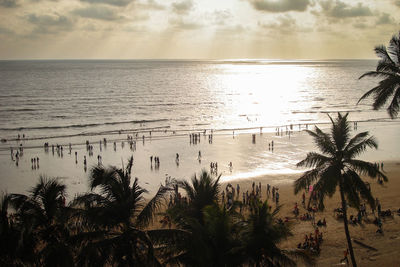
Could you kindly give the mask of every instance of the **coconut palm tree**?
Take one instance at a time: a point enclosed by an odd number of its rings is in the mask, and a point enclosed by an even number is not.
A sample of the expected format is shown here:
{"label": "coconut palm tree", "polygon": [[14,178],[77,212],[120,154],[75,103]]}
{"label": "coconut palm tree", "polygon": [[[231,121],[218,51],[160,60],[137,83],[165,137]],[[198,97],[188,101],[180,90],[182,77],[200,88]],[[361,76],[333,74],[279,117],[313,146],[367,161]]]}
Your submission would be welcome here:
{"label": "coconut palm tree", "polygon": [[246,265],[253,266],[298,266],[294,258],[299,258],[303,260],[305,264],[312,265],[314,262],[313,258],[311,257],[303,251],[295,250],[282,250],[277,245],[279,242],[291,236],[290,225],[278,221],[277,215],[279,211],[279,207],[273,210],[271,208],[266,201],[255,200],[250,204],[252,207],[248,216],[243,222],[243,225],[241,233],[241,239],[242,245],[240,250],[242,251],[242,263]]}
{"label": "coconut palm tree", "polygon": [[380,109],[390,98],[392,100],[387,108],[387,111],[392,119],[396,117],[399,111],[400,91],[400,31],[398,36],[394,35],[389,42],[388,48],[383,45],[376,46],[374,50],[377,56],[381,58],[377,66],[376,71],[365,72],[360,78],[369,77],[378,77],[382,79],[377,86],[367,92],[359,99],[358,103],[371,95],[373,95],[374,102],[372,107],[376,110]]}
{"label": "coconut palm tree", "polygon": [[179,207],[179,210],[185,212],[185,217],[190,217],[197,220],[203,225],[203,209],[207,206],[212,205],[218,203],[219,194],[220,190],[220,186],[219,182],[221,175],[219,175],[215,180],[206,170],[202,170],[198,178],[196,174],[192,177],[190,182],[185,180],[181,180],[177,182],[178,187],[183,189],[188,201],[188,205],[185,207]]}
{"label": "coconut palm tree", "polygon": [[88,265],[101,265],[105,264],[127,266],[157,266],[162,265],[156,255],[154,245],[174,236],[178,230],[146,230],[155,216],[155,212],[159,209],[166,193],[171,190],[171,187],[161,185],[155,196],[147,202],[143,195],[148,191],[139,186],[137,177],[131,184],[131,169],[133,165],[133,157],[131,157],[125,169],[121,168],[98,166],[92,168],[90,175],[90,188],[95,191],[79,196],[74,200],[73,206],[80,209],[80,221],[86,229],[88,235],[92,235],[92,240],[83,244],[78,260],[79,264]]}
{"label": "coconut palm tree", "polygon": [[338,186],[339,189],[344,217],[344,228],[353,266],[357,266],[348,229],[347,212],[347,205],[354,207],[358,209],[360,206],[360,199],[366,199],[371,207],[375,206],[374,198],[366,185],[360,177],[360,175],[366,175],[373,178],[378,178],[387,181],[387,177],[372,163],[356,159],[356,157],[369,148],[377,148],[377,141],[367,132],[361,132],[350,139],[350,127],[347,119],[348,113],[343,116],[338,112],[338,117],[334,120],[329,116],[332,123],[330,134],[324,132],[317,127],[312,131],[307,131],[313,138],[315,143],[322,153],[309,152],[304,160],[300,161],[297,165],[299,167],[310,167],[311,169],[307,171],[298,179],[295,182],[294,190],[296,194],[305,188],[315,183],[314,188],[316,195],[319,208],[323,210],[324,206],[323,202],[326,196],[332,197]]}
{"label": "coconut palm tree", "polygon": [[194,175],[190,181],[183,180],[177,181],[175,194],[177,194],[178,187],[182,189],[187,200],[185,201],[176,196],[174,205],[169,208],[167,212],[177,226],[182,229],[190,233],[190,237],[182,244],[184,248],[183,252],[175,258],[175,262],[179,264],[182,263],[188,266],[237,266],[240,262],[237,254],[233,253],[233,249],[240,246],[239,234],[239,220],[235,208],[227,209],[218,205],[218,201],[220,186],[219,182],[220,176],[215,178],[203,169],[199,175]]}
{"label": "coconut palm tree", "polygon": [[40,177],[39,182],[30,191],[30,195],[16,194],[10,195],[9,200],[16,211],[16,223],[20,233],[19,241],[23,244],[21,250],[29,250],[30,261],[34,260],[37,264],[47,266],[74,266],[73,259],[73,245],[71,241],[70,230],[68,224],[68,217],[69,211],[64,205],[64,196],[66,192],[66,186],[57,179],[53,178]]}

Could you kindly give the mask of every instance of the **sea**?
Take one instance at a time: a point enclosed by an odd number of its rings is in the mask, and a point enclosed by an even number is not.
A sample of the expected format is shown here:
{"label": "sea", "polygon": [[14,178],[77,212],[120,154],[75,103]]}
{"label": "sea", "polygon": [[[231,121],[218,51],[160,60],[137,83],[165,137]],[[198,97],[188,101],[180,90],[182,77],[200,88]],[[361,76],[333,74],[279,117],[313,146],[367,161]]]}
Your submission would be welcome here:
{"label": "sea", "polygon": [[[63,177],[68,180],[71,175],[80,179],[88,173],[82,170],[82,158],[87,140],[95,144],[95,154],[88,162],[96,165],[98,155],[104,154],[110,164],[122,165],[131,153],[147,159],[137,164],[146,166],[146,172],[137,170],[143,176],[159,176],[147,182],[157,184],[167,175],[190,176],[193,164],[188,164],[183,174],[176,169],[174,155],[179,152],[197,155],[198,146],[189,151],[189,133],[202,133],[202,146],[208,144],[208,135],[232,136],[253,133],[269,133],[265,146],[253,151],[238,152],[230,151],[222,157],[219,152],[224,147],[236,145],[227,141],[220,147],[201,147],[205,159],[208,151],[213,151],[214,158],[209,157],[200,164],[203,169],[214,160],[229,162],[231,153],[237,161],[245,161],[252,157],[242,168],[235,168],[239,163],[233,163],[234,171],[225,171],[233,177],[245,177],[253,172],[259,174],[278,169],[292,170],[278,164],[274,170],[264,156],[267,145],[276,135],[277,128],[284,132],[296,129],[300,131],[312,126],[329,127],[329,115],[335,117],[338,112],[349,113],[349,120],[360,125],[384,125],[390,128],[395,137],[399,132],[399,119],[391,120],[385,110],[373,111],[370,98],[358,103],[359,98],[367,91],[377,85],[378,80],[369,78],[359,79],[362,74],[375,69],[378,60],[240,60],[58,60],[0,61],[0,172],[2,176],[0,189],[22,190],[21,187],[31,185],[31,176],[46,175]],[[10,148],[15,152],[22,144],[26,154],[41,155],[41,170],[31,168],[31,159],[29,155],[16,167],[10,156]],[[148,156],[153,153],[168,158],[167,168],[154,175],[148,169]],[[108,138],[110,151],[112,142],[117,142],[119,150],[125,153],[108,157],[103,150],[99,151],[99,139]],[[64,145],[64,161],[57,156],[44,154],[43,145],[46,141],[51,145]],[[143,148],[142,152],[128,150],[127,135],[132,135]],[[293,157],[286,155],[278,160],[291,164],[300,158],[297,154]],[[79,149],[79,164],[74,163],[74,151],[67,153],[69,144],[75,149]],[[26,177],[19,183],[15,182],[16,177]],[[73,172],[71,165],[80,170]],[[66,157],[70,157],[70,163],[66,163]]]}

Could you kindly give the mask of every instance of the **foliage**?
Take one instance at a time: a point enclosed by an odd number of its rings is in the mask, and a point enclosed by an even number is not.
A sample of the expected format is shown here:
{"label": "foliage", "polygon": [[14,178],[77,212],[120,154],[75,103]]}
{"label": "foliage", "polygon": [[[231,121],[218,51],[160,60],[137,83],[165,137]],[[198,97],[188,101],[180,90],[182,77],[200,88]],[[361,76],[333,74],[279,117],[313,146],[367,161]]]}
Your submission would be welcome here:
{"label": "foliage", "polygon": [[400,91],[400,31],[398,36],[393,36],[389,42],[389,46],[387,47],[383,45],[376,46],[374,50],[376,54],[380,59],[377,66],[376,71],[365,72],[360,78],[369,77],[379,77],[381,80],[378,85],[367,92],[359,99],[359,102],[372,95],[374,100],[373,104],[373,108],[377,110],[383,107],[391,97],[391,101],[386,110],[392,119],[396,117],[399,111]]}
{"label": "foliage", "polygon": [[348,113],[343,116],[339,112],[336,121],[329,116],[332,123],[331,132],[326,133],[316,127],[315,131],[307,131],[313,138],[315,143],[322,154],[314,152],[309,152],[304,160],[300,161],[297,166],[310,168],[300,178],[296,180],[294,190],[296,194],[302,190],[315,183],[313,189],[319,209],[324,209],[324,200],[326,196],[332,197],[338,186],[341,195],[342,207],[344,211],[344,225],[349,248],[354,267],[356,264],[347,223],[346,209],[348,204],[353,207],[359,209],[362,199],[366,200],[370,206],[374,209],[375,205],[374,199],[370,191],[359,175],[365,175],[387,181],[387,177],[381,172],[375,164],[357,159],[355,158],[368,148],[377,148],[377,141],[367,132],[361,132],[350,139],[350,127],[347,119]]}

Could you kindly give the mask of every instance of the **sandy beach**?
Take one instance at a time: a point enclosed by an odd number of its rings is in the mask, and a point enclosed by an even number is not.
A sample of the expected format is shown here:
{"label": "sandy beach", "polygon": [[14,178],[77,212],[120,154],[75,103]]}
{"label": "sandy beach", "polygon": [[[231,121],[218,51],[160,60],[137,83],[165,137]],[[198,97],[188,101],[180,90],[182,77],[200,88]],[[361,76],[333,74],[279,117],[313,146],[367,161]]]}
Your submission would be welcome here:
{"label": "sandy beach", "polygon": [[[133,177],[139,177],[140,185],[150,191],[150,197],[159,185],[168,176],[178,179],[187,179],[202,169],[209,170],[210,162],[218,162],[218,169],[224,189],[226,183],[240,184],[242,193],[250,188],[253,181],[262,183],[263,200],[266,198],[266,183],[279,188],[281,209],[279,217],[289,217],[292,223],[293,236],[279,245],[283,248],[292,249],[304,240],[304,235],[315,231],[310,221],[301,221],[295,218],[292,212],[295,202],[301,203],[301,194],[294,196],[292,184],[304,170],[296,168],[296,163],[305,157],[307,152],[316,150],[310,136],[305,132],[294,128],[290,135],[284,133],[280,135],[266,129],[261,133],[257,130],[253,131],[215,132],[211,143],[206,135],[201,134],[200,142],[196,144],[190,143],[189,132],[173,134],[169,132],[153,132],[152,138],[146,132],[144,141],[140,138],[136,140],[136,150],[130,149],[125,134],[108,136],[108,145],[100,150],[99,141],[105,136],[95,136],[88,138],[94,149],[93,157],[89,155],[83,140],[75,140],[65,139],[49,140],[50,144],[56,143],[64,145],[64,156],[44,151],[42,146],[36,144],[42,140],[20,142],[26,147],[18,168],[10,158],[9,151],[3,150],[0,154],[0,169],[2,173],[1,189],[10,193],[25,193],[34,185],[41,174],[62,179],[67,186],[69,201],[78,193],[86,192],[89,171],[84,171],[82,159],[86,155],[89,168],[97,164],[97,155],[101,155],[104,165],[122,166],[132,154],[134,158]],[[397,140],[399,128],[397,123],[369,123],[359,123],[359,129],[353,133],[369,130],[379,141],[379,150],[370,150],[360,158],[374,162],[384,162],[384,169],[390,181],[382,187],[371,180],[372,194],[381,201],[382,209],[396,210],[400,208],[400,198],[398,194],[400,190],[400,148]],[[400,218],[396,213],[393,218],[386,218],[383,225],[384,235],[375,233],[377,227],[372,223],[374,216],[368,209],[368,218],[359,226],[350,226],[351,237],[377,250],[367,249],[357,244],[353,244],[359,266],[373,266],[377,264],[384,266],[400,266],[400,261],[396,256],[400,248]],[[316,220],[326,218],[327,226],[320,229],[324,236],[324,241],[321,247],[321,253],[317,260],[318,266],[336,266],[343,255],[343,251],[347,246],[342,222],[335,219],[333,210],[341,205],[337,194],[331,199],[326,199],[326,211],[317,213]],[[156,169],[150,165],[150,156],[159,156],[161,163],[160,168]],[[40,169],[32,169],[30,158],[40,156]],[[71,155],[68,148],[68,142],[73,142]],[[181,157],[178,165],[175,160],[177,152]],[[299,204],[300,215],[307,211]],[[75,162],[74,153],[78,152],[78,163]],[[256,142],[252,143],[252,134],[256,134]],[[356,215],[356,210],[350,210],[348,214]],[[270,143],[274,141],[274,150],[270,149]],[[201,161],[197,158],[200,150],[202,155]],[[233,169],[228,168],[229,162],[233,163]],[[117,148],[113,149],[114,140]]]}
{"label": "sandy beach", "polygon": [[[364,218],[361,225],[349,225],[350,234],[352,238],[376,249],[376,251],[361,246],[353,242],[353,246],[357,261],[358,266],[400,266],[400,260],[397,256],[400,248],[400,216],[396,214],[392,217],[387,217],[383,219],[383,234],[376,233],[377,226],[372,223],[374,216],[370,208],[367,208],[367,219]],[[240,179],[229,182],[234,185],[239,184],[242,191],[251,190],[252,182],[262,183],[262,192],[264,201],[266,198],[266,185],[278,186],[280,194],[280,205],[282,205],[279,215],[280,218],[289,217],[292,224],[292,228],[293,236],[280,244],[281,248],[290,249],[296,248],[297,244],[304,241],[304,234],[314,233],[314,227],[310,221],[302,221],[296,218],[292,212],[295,202],[299,203],[300,215],[307,212],[301,205],[301,194],[294,195],[293,185],[289,184],[272,183],[269,181],[277,181],[275,175],[266,175],[248,180]],[[340,197],[338,191],[331,199],[327,198],[325,202],[325,211],[316,213],[316,220],[325,218],[327,223],[327,227],[319,227],[319,231],[323,233],[324,240],[321,247],[321,252],[317,259],[317,266],[340,266],[340,259],[343,258],[343,252],[347,246],[344,230],[343,221],[336,219],[333,210],[340,207]],[[384,169],[389,181],[382,186],[369,178],[365,178],[364,181],[370,181],[373,196],[378,198],[382,206],[382,210],[390,209],[396,212],[400,207],[400,200],[399,196],[400,188],[400,162],[385,162]],[[287,175],[287,180],[297,179],[300,176],[297,174]],[[348,216],[358,214],[355,209],[350,208],[348,212]],[[275,207],[275,203],[271,202],[272,207]],[[221,187],[225,189],[225,184]]]}

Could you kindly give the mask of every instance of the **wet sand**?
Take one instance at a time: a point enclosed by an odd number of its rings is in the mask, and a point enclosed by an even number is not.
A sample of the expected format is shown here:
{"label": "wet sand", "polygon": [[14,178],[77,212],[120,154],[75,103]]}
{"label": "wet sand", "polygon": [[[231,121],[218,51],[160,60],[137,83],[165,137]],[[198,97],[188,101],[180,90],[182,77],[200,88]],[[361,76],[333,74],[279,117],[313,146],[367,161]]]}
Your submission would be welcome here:
{"label": "wet sand", "polygon": [[[9,192],[24,193],[37,182],[39,175],[45,175],[51,177],[59,177],[67,184],[69,200],[77,194],[88,191],[87,180],[88,174],[91,167],[97,165],[97,155],[101,156],[104,165],[123,166],[130,156],[134,156],[133,177],[138,177],[141,185],[151,192],[155,191],[167,175],[179,179],[187,179],[202,169],[210,170],[210,162],[218,162],[218,172],[222,174],[222,182],[240,178],[249,179],[263,175],[268,175],[271,183],[285,184],[295,180],[290,174],[299,174],[304,170],[296,168],[296,163],[305,157],[307,152],[315,150],[311,137],[303,131],[306,125],[302,125],[299,132],[298,125],[294,125],[290,136],[285,132],[286,128],[281,127],[282,135],[276,135],[275,128],[264,128],[262,133],[257,129],[250,129],[234,130],[214,131],[213,142],[209,143],[208,137],[210,130],[204,136],[201,132],[200,141],[196,144],[190,143],[189,131],[153,131],[151,137],[149,131],[140,132],[136,141],[136,150],[131,150],[127,141],[127,134],[133,135],[134,133],[125,133],[110,135],[104,135],[86,137],[60,138],[45,140],[27,140],[20,142],[9,142],[8,146],[18,147],[21,142],[24,147],[24,156],[20,159],[18,168],[11,159],[9,148],[0,151],[0,171],[1,175],[0,190]],[[396,141],[400,131],[399,125],[395,122],[364,122],[359,124],[357,132],[368,130],[379,140],[379,150],[370,150],[361,157],[374,162],[400,160],[400,143]],[[52,144],[63,144],[63,156],[53,155],[51,149]],[[151,168],[150,161],[150,156],[158,156],[160,160],[160,169]],[[31,157],[40,157],[40,169],[32,169]],[[85,146],[86,138],[93,146],[93,156],[89,156]],[[106,137],[108,141],[107,148],[103,144],[100,152],[99,141]],[[50,148],[47,154],[43,148],[43,142],[49,142]],[[83,159],[86,155],[88,170],[84,172]],[[177,152],[180,156],[179,166],[175,160]],[[68,143],[72,143],[72,151],[69,155]],[[75,152],[78,152],[78,164],[75,163]],[[202,155],[200,163],[197,156],[200,150]],[[252,134],[255,134],[255,143],[252,142]],[[231,171],[228,165],[231,161],[233,166]],[[116,152],[113,147],[114,140],[116,144]],[[270,147],[273,140],[274,150]],[[145,135],[144,143],[141,135]],[[313,128],[310,124],[309,129]],[[329,125],[320,125],[324,127]]]}

